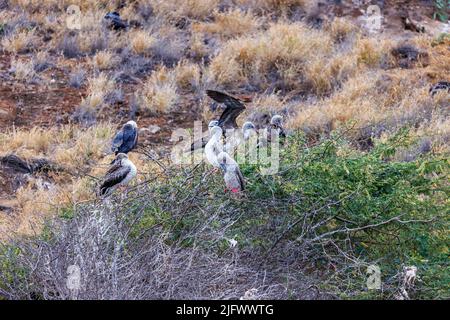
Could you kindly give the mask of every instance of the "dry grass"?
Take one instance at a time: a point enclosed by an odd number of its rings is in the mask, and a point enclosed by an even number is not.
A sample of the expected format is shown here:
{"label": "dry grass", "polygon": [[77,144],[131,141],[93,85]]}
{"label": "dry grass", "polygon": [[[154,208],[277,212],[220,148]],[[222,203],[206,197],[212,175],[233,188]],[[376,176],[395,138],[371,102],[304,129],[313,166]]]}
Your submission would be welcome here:
{"label": "dry grass", "polygon": [[171,1],[155,0],[151,0],[150,2],[156,14],[169,16],[170,17],[186,17],[196,19],[202,19],[211,14],[220,2],[219,0],[175,0]]}
{"label": "dry grass", "polygon": [[356,43],[354,48],[354,52],[356,56],[357,62],[360,66],[366,66],[374,68],[380,68],[383,63],[387,64],[392,64],[393,57],[389,55],[390,50],[391,51],[393,44],[389,39],[383,38],[359,38]]}
{"label": "dry grass", "polygon": [[200,68],[198,64],[192,63],[187,60],[181,60],[174,69],[175,76],[175,80],[178,88],[185,90],[193,90],[197,89],[200,84]]}
{"label": "dry grass", "polygon": [[[92,0],[74,0],[63,2],[55,0],[8,0],[10,8],[0,13],[1,26],[7,25],[6,32],[0,35],[2,52],[10,58],[5,60],[11,73],[10,80],[21,86],[30,80],[47,79],[52,74],[57,74],[58,80],[71,82],[85,93],[81,104],[88,112],[99,113],[111,101],[107,98],[118,88],[113,76],[123,71],[140,80],[125,90],[134,91],[144,117],[156,113],[168,113],[184,106],[184,98],[197,97],[206,123],[214,117],[209,107],[212,100],[204,97],[204,89],[212,88],[251,95],[252,100],[244,114],[238,119],[239,125],[255,112],[282,113],[289,130],[301,129],[309,136],[319,138],[337,128],[353,126],[348,136],[354,140],[362,136],[385,140],[397,128],[408,125],[417,137],[431,140],[432,153],[447,155],[450,151],[450,131],[449,96],[444,91],[431,98],[428,94],[429,85],[437,81],[449,81],[450,68],[449,39],[435,46],[428,35],[411,35],[411,43],[430,55],[429,66],[419,64],[412,69],[399,69],[389,52],[401,42],[384,34],[368,37],[350,20],[338,17],[317,30],[298,20],[298,14],[311,11],[317,1],[299,0],[239,0],[233,1],[207,0],[139,0],[119,10],[124,19],[138,21],[142,26],[118,34],[101,24],[105,13],[116,9],[120,1]],[[98,177],[103,175],[112,157],[106,155],[108,145],[118,124],[99,123],[86,129],[73,125],[51,128],[9,129],[0,131],[0,156],[13,152],[24,158],[45,157],[67,168],[75,174],[52,175],[50,184],[38,177],[32,179],[15,194],[17,214],[13,220],[0,214],[0,231],[7,225],[12,229],[28,235],[38,231],[44,218],[71,204],[92,200],[95,181],[86,174]],[[72,34],[66,28],[64,14],[68,3],[79,5],[84,13],[81,22],[82,29]],[[132,160],[140,172],[154,172],[153,164],[131,153]],[[55,62],[55,68],[46,74],[36,66]],[[41,40],[46,36],[50,36],[48,43]],[[231,6],[224,11],[222,4]],[[143,181],[140,175],[135,182]],[[73,73],[75,67],[81,72]]]}
{"label": "dry grass", "polygon": [[14,74],[15,79],[19,80],[20,81],[31,81],[36,76],[35,67],[35,66],[32,60],[27,61],[15,59],[14,58],[11,62],[11,69],[10,69]]}
{"label": "dry grass", "polygon": [[110,69],[117,63],[117,60],[115,56],[112,52],[106,51],[99,51],[93,56],[92,61],[92,65],[97,69],[102,71]]}
{"label": "dry grass", "polygon": [[[51,215],[58,214],[60,209],[72,204],[95,198],[95,184],[93,179],[86,176],[88,173],[100,177],[104,174],[111,157],[105,158],[111,138],[115,132],[115,127],[108,124],[101,124],[82,131],[77,127],[72,125],[64,126],[58,129],[54,128],[47,130],[36,128],[29,130],[14,130],[0,134],[0,155],[10,154],[13,149],[15,154],[25,159],[43,157],[65,168],[65,172],[51,174],[49,178],[38,175],[29,177],[26,184],[17,191],[13,202],[18,214],[10,218],[6,217],[2,223],[7,233],[12,231],[22,234],[32,234],[39,233],[45,220]],[[138,160],[133,158],[134,162],[142,164]],[[1,234],[1,238],[6,234]]]}
{"label": "dry grass", "polygon": [[[244,85],[248,83],[254,83],[266,88],[270,86],[272,81],[268,76],[272,73],[278,74],[287,87],[292,86],[293,82],[298,83],[302,77],[308,77],[308,74],[304,75],[308,61],[314,57],[321,57],[326,60],[332,51],[332,38],[326,33],[311,29],[300,23],[279,23],[270,25],[268,30],[260,33],[253,37],[247,36],[226,42],[217,56],[212,60],[210,69],[216,81],[223,85]],[[224,76],[228,69],[230,76]]]}
{"label": "dry grass", "polygon": [[104,150],[104,146],[107,145],[114,132],[114,128],[109,124],[101,124],[84,130],[72,125],[69,125],[58,128],[44,129],[36,127],[28,130],[15,129],[10,131],[2,132],[0,135],[1,146],[0,147],[0,154],[5,155],[14,150],[15,154],[25,158],[40,157],[45,157],[58,163],[66,167],[75,167],[87,164],[91,161],[95,161],[101,158],[107,150]]}
{"label": "dry grass", "polygon": [[335,42],[340,43],[341,43],[347,40],[353,35],[357,34],[359,30],[357,26],[345,18],[335,18],[327,27],[326,25],[326,30],[328,31]]}
{"label": "dry grass", "polygon": [[[77,127],[72,125],[44,130],[40,128],[33,128],[29,130],[15,130],[8,132],[1,132],[0,137],[0,155],[10,154],[13,149],[15,154],[25,159],[43,157],[65,168],[66,172],[50,174],[50,178],[38,175],[29,177],[26,184],[17,191],[13,203],[18,213],[12,217],[4,217],[3,227],[9,232],[13,230],[21,234],[30,234],[39,233],[43,225],[44,220],[53,214],[58,214],[59,210],[70,204],[91,199],[96,195],[93,191],[95,186],[92,179],[86,177],[86,172],[101,177],[111,159],[104,160],[107,151],[104,146],[108,146],[115,129],[110,124],[102,124],[82,131]],[[6,234],[1,234],[1,238]]]}
{"label": "dry grass", "polygon": [[114,80],[110,79],[105,73],[101,73],[97,76],[92,78],[87,79],[88,85],[88,96],[82,101],[82,105],[86,107],[90,110],[96,110],[103,105],[107,96],[114,90],[115,86]]}
{"label": "dry grass", "polygon": [[202,34],[194,33],[193,33],[189,41],[189,55],[195,59],[200,61],[206,57],[211,53],[209,48],[206,45],[204,40],[204,36]]}
{"label": "dry grass", "polygon": [[58,10],[64,12],[68,5],[73,4],[79,6],[81,10],[86,11],[95,10],[101,8],[106,8],[110,10],[114,8],[118,1],[110,1],[100,0],[96,1],[76,0],[65,1],[53,0],[47,0],[43,1],[37,0],[10,0],[9,2],[12,7],[18,6],[22,9],[30,11],[41,10],[43,9],[48,10]]}
{"label": "dry grass", "polygon": [[237,0],[237,3],[243,6],[248,7],[260,10],[264,12],[274,12],[272,11],[278,12],[282,14],[287,14],[290,9],[297,7],[308,7],[317,1],[305,0]]}
{"label": "dry grass", "polygon": [[153,112],[166,113],[172,111],[179,98],[177,91],[176,79],[174,72],[169,72],[165,66],[161,66],[159,69],[154,71],[144,84],[142,97],[144,109]]}
{"label": "dry grass", "polygon": [[193,25],[192,28],[194,32],[202,32],[212,34],[217,34],[225,38],[229,38],[246,34],[247,35],[257,31],[261,27],[262,23],[261,18],[257,17],[252,12],[245,12],[239,9],[235,9],[224,12],[220,12],[216,10],[213,13],[213,22],[200,22]]}
{"label": "dry grass", "polygon": [[[442,92],[439,97],[431,98],[428,93],[428,85],[424,87],[421,72],[405,70],[387,73],[380,71],[376,72],[368,71],[351,78],[344,84],[343,88],[330,97],[316,103],[302,106],[296,117],[290,119],[289,127],[301,128],[307,132],[320,134],[327,133],[334,129],[352,122],[354,127],[365,131],[364,128],[371,128],[371,134],[378,135],[382,132],[390,132],[405,125],[420,128],[417,132],[417,136],[430,136],[432,142],[440,145],[439,152],[449,152],[449,148],[442,148],[442,138],[448,135],[448,129],[443,129],[449,114],[445,106],[449,101],[449,96]],[[440,128],[433,136],[429,132],[435,129],[424,130],[424,128],[435,125]],[[357,137],[362,131],[356,130],[352,133]]]}
{"label": "dry grass", "polygon": [[49,217],[50,213],[64,203],[60,202],[59,193],[61,189],[56,187],[56,185],[52,185],[44,187],[39,179],[31,181],[27,186],[19,188],[16,193],[17,206],[20,212],[14,221],[9,220],[9,223],[13,225],[16,232],[23,235],[38,234],[41,232],[44,220]]}

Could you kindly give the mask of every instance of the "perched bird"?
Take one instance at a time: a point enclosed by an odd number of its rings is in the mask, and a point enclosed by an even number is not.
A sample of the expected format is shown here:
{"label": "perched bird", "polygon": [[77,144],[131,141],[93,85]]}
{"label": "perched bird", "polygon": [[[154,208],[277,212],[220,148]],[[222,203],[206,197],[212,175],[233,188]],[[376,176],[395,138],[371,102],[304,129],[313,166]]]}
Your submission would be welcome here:
{"label": "perched bird", "polygon": [[99,189],[99,196],[107,196],[111,194],[115,189],[120,187],[125,186],[136,176],[137,172],[136,166],[129,160],[127,155],[123,153],[119,153],[115,159],[112,163],[112,165],[106,173],[103,179]]}
{"label": "perched bird", "polygon": [[207,90],[207,95],[215,101],[220,103],[224,103],[226,107],[220,117],[218,121],[218,126],[222,128],[222,130],[232,129],[236,129],[237,127],[236,119],[243,110],[245,110],[245,107],[242,101],[237,98],[231,96],[227,94],[217,91],[211,90]]}
{"label": "perched bird", "polygon": [[116,135],[113,139],[111,149],[116,155],[119,153],[124,153],[126,154],[136,147],[138,140],[138,128],[136,122],[131,120],[126,123]]}
{"label": "perched bird", "polygon": [[210,131],[211,133],[211,137],[205,147],[205,155],[209,163],[215,167],[217,168],[221,167],[217,161],[217,155],[221,152],[223,151],[223,146],[221,141],[222,137],[222,129],[218,126],[213,126]]}
{"label": "perched bird", "polygon": [[222,152],[217,156],[217,160],[224,173],[224,178],[226,189],[234,193],[238,193],[244,190],[245,184],[244,178],[240,170],[238,165],[235,160],[230,157],[226,152]]}
{"label": "perched bird", "polygon": [[125,21],[120,18],[120,14],[117,12],[110,12],[106,14],[104,18],[109,23],[109,27],[114,30],[118,31],[119,30],[127,29],[128,25]]}
{"label": "perched bird", "polygon": [[224,147],[225,151],[226,152],[231,155],[233,155],[238,147],[244,142],[249,140],[252,135],[256,135],[256,130],[254,124],[248,121],[243,124],[242,129],[243,130],[235,130],[232,134],[227,136],[226,139],[226,143]]}
{"label": "perched bird", "polygon": [[252,122],[248,121],[244,123],[243,126],[242,131],[243,129],[243,135],[244,141],[248,141],[251,137],[252,135],[256,134],[256,128],[254,124]]}
{"label": "perched bird", "polygon": [[257,152],[258,148],[258,134],[256,130],[256,126],[252,122],[248,121],[244,123],[242,131],[243,131],[243,141],[238,145],[237,152],[237,156],[240,161],[245,161],[246,163],[255,164],[257,163],[258,156]]}
{"label": "perched bird", "polygon": [[213,127],[218,126],[219,122],[218,120],[212,120],[208,125],[208,127],[209,133]]}
{"label": "perched bird", "polygon": [[190,151],[194,151],[200,148],[203,149],[206,145],[211,135],[211,130],[214,126],[218,126],[218,120],[212,120],[208,125],[208,130],[207,134],[202,137],[200,141],[200,139],[196,141],[195,141],[191,144]]}
{"label": "perched bird", "polygon": [[440,81],[430,87],[429,92],[430,93],[432,97],[440,91],[438,90],[446,90],[449,94],[450,92],[450,82],[444,81]]}

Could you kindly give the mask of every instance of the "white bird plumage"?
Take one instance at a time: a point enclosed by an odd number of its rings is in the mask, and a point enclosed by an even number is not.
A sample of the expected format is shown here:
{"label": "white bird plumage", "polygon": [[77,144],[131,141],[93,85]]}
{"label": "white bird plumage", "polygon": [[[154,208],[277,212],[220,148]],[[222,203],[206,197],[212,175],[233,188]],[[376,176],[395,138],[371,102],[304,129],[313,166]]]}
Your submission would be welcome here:
{"label": "white bird plumage", "polygon": [[112,142],[111,149],[116,155],[120,153],[125,153],[125,154],[129,152],[136,147],[138,140],[138,131],[137,122],[131,120],[122,126],[121,130],[116,134]]}
{"label": "white bird plumage", "polygon": [[248,121],[243,124],[242,129],[238,130],[234,130],[226,135],[226,143],[224,147],[224,151],[228,153],[229,155],[233,156],[241,144],[249,140],[252,135],[256,134],[255,125],[251,122]]}

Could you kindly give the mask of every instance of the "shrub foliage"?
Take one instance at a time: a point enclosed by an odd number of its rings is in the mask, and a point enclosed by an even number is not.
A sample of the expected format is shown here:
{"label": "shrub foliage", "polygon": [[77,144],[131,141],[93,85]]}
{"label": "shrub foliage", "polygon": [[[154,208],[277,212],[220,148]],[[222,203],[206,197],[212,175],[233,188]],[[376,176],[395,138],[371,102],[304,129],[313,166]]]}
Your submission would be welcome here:
{"label": "shrub foliage", "polygon": [[[290,137],[282,151],[279,173],[269,176],[263,175],[257,165],[242,164],[241,169],[248,182],[245,195],[237,198],[223,192],[222,176],[203,164],[184,166],[159,163],[160,171],[148,174],[146,181],[129,190],[127,196],[119,195],[109,201],[78,204],[66,210],[59,218],[51,221],[43,234],[27,239],[15,239],[3,249],[0,258],[0,294],[6,298],[86,298],[237,298],[245,296],[248,290],[256,289],[256,298],[287,298],[362,297],[391,298],[397,293],[403,266],[414,265],[418,267],[420,279],[411,294],[418,298],[444,298],[449,296],[447,271],[449,214],[448,159],[427,154],[407,163],[395,160],[396,151],[414,146],[407,131],[402,130],[385,141],[377,141],[372,151],[362,152],[353,150],[342,132],[334,132],[332,136],[310,146],[300,133]],[[366,291],[366,268],[375,263],[382,269],[382,291]],[[74,264],[80,266],[82,289],[74,293],[66,288],[67,268]]]}

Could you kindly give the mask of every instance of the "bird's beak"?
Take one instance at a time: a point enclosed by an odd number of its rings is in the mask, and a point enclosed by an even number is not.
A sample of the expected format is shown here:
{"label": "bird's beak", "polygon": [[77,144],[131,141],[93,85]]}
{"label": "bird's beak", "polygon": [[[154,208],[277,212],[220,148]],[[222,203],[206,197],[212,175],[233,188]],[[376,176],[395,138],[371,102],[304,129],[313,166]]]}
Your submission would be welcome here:
{"label": "bird's beak", "polygon": [[111,162],[110,165],[113,165],[115,163],[116,159],[115,157]]}

